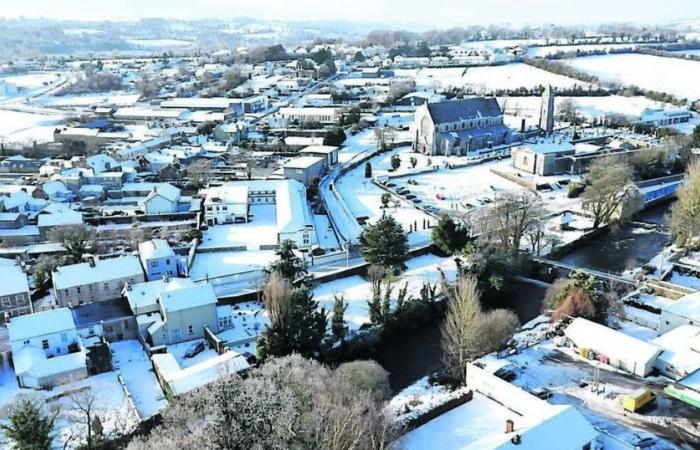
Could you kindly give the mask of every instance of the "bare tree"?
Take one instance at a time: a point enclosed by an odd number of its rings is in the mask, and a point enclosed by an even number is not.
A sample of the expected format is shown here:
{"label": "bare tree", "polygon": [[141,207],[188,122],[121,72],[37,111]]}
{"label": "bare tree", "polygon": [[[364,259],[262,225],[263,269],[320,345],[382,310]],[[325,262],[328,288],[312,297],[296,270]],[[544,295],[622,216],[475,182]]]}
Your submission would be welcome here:
{"label": "bare tree", "polygon": [[271,323],[276,323],[288,315],[291,308],[289,300],[289,296],[292,289],[291,283],[280,274],[279,271],[273,271],[270,275],[269,279],[263,290],[263,302],[270,317]]}
{"label": "bare tree", "polygon": [[69,255],[76,261],[80,259],[84,253],[86,253],[94,243],[95,237],[95,230],[91,227],[81,224],[79,225],[67,225],[54,228],[48,232],[47,237],[49,241],[61,243],[66,249]]}
{"label": "bare tree", "polygon": [[484,227],[490,235],[495,235],[501,246],[514,252],[519,251],[521,242],[525,234],[539,224],[544,213],[539,198],[535,195],[527,191],[505,193],[499,197],[484,218]]}
{"label": "bare tree", "polygon": [[571,98],[564,98],[559,104],[557,108],[558,114],[563,121],[574,123],[577,121],[578,116],[577,112],[578,108],[576,101]]}
{"label": "bare tree", "polygon": [[497,350],[505,345],[519,326],[518,317],[511,311],[500,309],[483,312],[480,303],[480,293],[477,287],[477,280],[471,276],[461,276],[458,281],[448,300],[447,312],[441,330],[441,345],[443,352],[443,362],[449,374],[457,380],[464,381],[466,363],[487,353]]}
{"label": "bare tree", "polygon": [[593,228],[596,228],[615,219],[623,220],[638,210],[639,205],[638,191],[632,182],[631,175],[631,170],[628,164],[615,157],[604,157],[596,160],[591,164],[588,177],[588,184],[583,195],[583,207],[591,212],[594,217]]}
{"label": "bare tree", "polygon": [[187,168],[187,173],[195,187],[200,188],[205,187],[209,179],[210,174],[212,170],[213,166],[211,160],[199,159],[190,164]]}
{"label": "bare tree", "polygon": [[695,162],[688,168],[683,185],[679,189],[677,193],[677,200],[674,204],[671,211],[671,231],[676,245],[686,248],[697,245],[700,238],[700,162]]}

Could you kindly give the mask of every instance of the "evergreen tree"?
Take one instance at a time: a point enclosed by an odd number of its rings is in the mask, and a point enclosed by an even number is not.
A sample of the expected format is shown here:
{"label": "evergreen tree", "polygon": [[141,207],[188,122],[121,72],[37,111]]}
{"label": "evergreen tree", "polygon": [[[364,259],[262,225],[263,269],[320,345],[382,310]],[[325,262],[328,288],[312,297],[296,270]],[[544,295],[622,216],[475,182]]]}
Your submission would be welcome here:
{"label": "evergreen tree", "polygon": [[362,253],[366,260],[372,264],[395,270],[399,269],[403,270],[405,267],[404,263],[407,258],[408,247],[407,240],[402,227],[393,217],[387,215],[382,217],[374,224],[368,225],[359,236],[359,240]]}
{"label": "evergreen tree", "polygon": [[393,288],[392,283],[387,282],[386,286],[381,305],[381,319],[382,323],[386,323],[389,319],[391,314],[391,295]]}
{"label": "evergreen tree", "polygon": [[399,168],[401,164],[401,160],[399,155],[397,154],[392,155],[392,156],[390,160],[391,164],[391,167],[395,170]]}
{"label": "evergreen tree", "polygon": [[341,295],[334,295],[334,303],[332,311],[331,326],[332,333],[338,340],[343,340],[347,332],[347,328],[344,316],[348,305],[341,293]]}
{"label": "evergreen tree", "polygon": [[467,230],[457,225],[447,214],[443,214],[440,218],[436,227],[432,229],[432,238],[435,244],[440,250],[446,254],[452,254],[463,249],[466,244],[468,243],[469,239]]}
{"label": "evergreen tree", "polygon": [[283,240],[275,252],[275,254],[278,258],[278,260],[272,263],[267,270],[270,273],[277,271],[286,279],[293,283],[300,279],[304,279],[308,274],[306,265],[294,252],[296,246],[292,240]]}
{"label": "evergreen tree", "polygon": [[22,399],[14,407],[10,413],[8,422],[4,424],[0,425],[0,429],[11,442],[14,448],[18,450],[49,450],[51,447],[55,417],[47,415],[42,409],[37,401],[26,399]]}
{"label": "evergreen tree", "polygon": [[293,289],[287,299],[289,303],[288,307],[281,309],[282,313],[263,331],[257,342],[257,354],[260,359],[264,360],[270,357],[281,356],[297,353],[309,357],[318,351],[320,344],[325,335],[327,324],[327,316],[324,309],[319,310],[318,304],[313,298],[313,294],[307,285],[303,284]]}

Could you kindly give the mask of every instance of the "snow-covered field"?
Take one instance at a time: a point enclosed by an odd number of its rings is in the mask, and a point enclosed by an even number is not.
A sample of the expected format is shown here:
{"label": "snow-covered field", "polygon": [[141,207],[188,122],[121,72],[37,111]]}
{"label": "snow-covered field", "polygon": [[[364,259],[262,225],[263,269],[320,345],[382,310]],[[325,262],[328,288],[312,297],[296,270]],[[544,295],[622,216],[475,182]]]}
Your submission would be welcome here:
{"label": "snow-covered field", "polygon": [[636,85],[642,88],[669,93],[681,98],[696,99],[700,98],[700,84],[696,83],[700,70],[700,62],[638,54],[618,54],[570,59],[565,62],[578,69],[599,77],[602,80],[618,82],[627,85]]}
{"label": "snow-covered field", "polygon": [[537,86],[550,84],[554,87],[561,88],[568,88],[578,85],[586,87],[588,84],[568,77],[555,74],[521,63],[496,66],[466,68],[461,68],[433,68],[397,70],[395,75],[414,78],[418,89],[427,89],[431,90],[440,88],[461,87],[471,88],[478,93],[487,93],[497,89],[516,89],[521,87],[532,88]]}
{"label": "snow-covered field", "polygon": [[38,73],[33,73],[17,75],[12,75],[1,78],[4,81],[24,90],[29,91],[41,88],[56,81],[60,78],[60,72],[36,72]]}
{"label": "snow-covered field", "polygon": [[67,95],[55,97],[49,97],[42,99],[41,103],[47,106],[62,107],[67,107],[72,106],[83,107],[100,104],[120,106],[134,106],[138,100],[140,94],[125,93],[124,91],[116,91],[112,92],[77,95]]}
{"label": "snow-covered field", "polygon": [[[661,102],[656,102],[641,96],[628,97],[620,96],[608,96],[604,97],[555,97],[557,107],[564,101],[569,99],[573,101],[577,107],[578,114],[591,118],[595,118],[615,114],[638,117],[645,108],[666,107],[672,106]],[[537,120],[539,116],[539,111],[541,104],[541,97],[499,97],[499,103],[506,114]]]}
{"label": "snow-covered field", "polygon": [[275,255],[273,250],[264,250],[260,251],[231,251],[208,253],[197,253],[194,263],[190,273],[190,277],[196,280],[200,280],[225,276],[262,269],[275,260]]}
{"label": "snow-covered field", "polygon": [[34,141],[41,143],[53,141],[53,132],[56,126],[62,123],[63,117],[59,115],[36,114],[5,110],[0,110],[0,140],[7,142],[15,142],[19,143],[30,144]]}

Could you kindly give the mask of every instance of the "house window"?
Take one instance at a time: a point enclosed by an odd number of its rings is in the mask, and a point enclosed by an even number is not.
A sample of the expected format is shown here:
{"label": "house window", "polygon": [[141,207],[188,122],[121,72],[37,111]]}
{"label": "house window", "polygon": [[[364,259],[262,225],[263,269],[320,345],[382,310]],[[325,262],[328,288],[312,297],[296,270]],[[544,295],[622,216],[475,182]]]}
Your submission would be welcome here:
{"label": "house window", "polygon": [[169,258],[165,260],[166,264],[166,265],[170,265],[170,259]]}
{"label": "house window", "polygon": [[150,264],[151,267],[154,268],[158,266],[158,265],[157,261],[151,261]]}
{"label": "house window", "polygon": [[76,289],[78,294],[82,293],[81,292],[81,287],[77,287]]}
{"label": "house window", "polygon": [[2,300],[2,305],[5,307],[10,307],[11,305],[11,303],[10,298],[6,297],[5,296]]}
{"label": "house window", "polygon": [[17,294],[19,295],[15,295],[15,300],[16,304],[19,304],[24,302],[24,296],[21,294]]}
{"label": "house window", "polygon": [[103,286],[104,290],[109,290],[109,284],[110,283],[106,282],[102,284],[104,285]]}
{"label": "house window", "polygon": [[180,340],[181,338],[180,328],[176,328],[171,331],[172,340]]}
{"label": "house window", "polygon": [[29,345],[30,341],[28,340],[26,340],[22,343],[25,345]]}
{"label": "house window", "polygon": [[188,328],[188,334],[190,335],[194,334],[193,326],[191,325],[189,325]]}
{"label": "house window", "polygon": [[46,350],[47,349],[49,348],[49,341],[45,339],[43,340],[42,341],[42,348]]}

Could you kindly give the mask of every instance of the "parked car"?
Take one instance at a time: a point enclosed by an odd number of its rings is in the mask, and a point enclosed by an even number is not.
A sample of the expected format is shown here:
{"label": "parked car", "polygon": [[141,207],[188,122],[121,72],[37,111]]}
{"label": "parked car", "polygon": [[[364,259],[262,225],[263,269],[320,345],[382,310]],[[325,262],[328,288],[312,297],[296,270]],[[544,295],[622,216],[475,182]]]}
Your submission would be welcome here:
{"label": "parked car", "polygon": [[205,350],[205,346],[204,342],[198,342],[189,348],[185,355],[185,358],[192,358]]}

